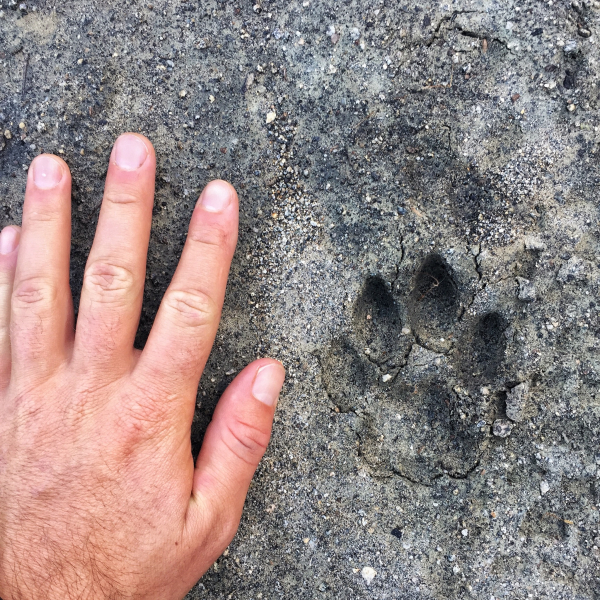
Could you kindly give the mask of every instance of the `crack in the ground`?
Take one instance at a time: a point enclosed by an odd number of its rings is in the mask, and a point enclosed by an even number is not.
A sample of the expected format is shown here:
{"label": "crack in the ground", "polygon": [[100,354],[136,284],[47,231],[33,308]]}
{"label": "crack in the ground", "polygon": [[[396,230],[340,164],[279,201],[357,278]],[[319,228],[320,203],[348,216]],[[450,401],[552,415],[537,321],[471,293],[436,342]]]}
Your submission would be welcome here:
{"label": "crack in the ground", "polygon": [[421,345],[415,342],[409,348],[403,355],[402,359],[402,363],[397,369],[396,373],[392,377],[391,382],[393,383],[404,369],[408,363],[408,359],[412,351],[414,346],[416,345],[420,346]]}
{"label": "crack in the ground", "polygon": [[[427,47],[431,47],[436,40],[440,38],[439,34],[443,24],[449,21],[454,26],[449,31],[458,31],[459,35],[480,40],[488,40],[491,42],[495,42],[503,46],[510,54],[515,55],[514,53],[505,40],[487,33],[482,33],[464,28],[454,22],[457,16],[463,14],[476,13],[480,13],[483,11],[473,10],[465,10],[461,11],[454,11],[450,17],[446,16],[442,18],[435,28],[432,36],[424,45]],[[454,49],[454,52],[461,53],[466,52]]]}
{"label": "crack in the ground", "polygon": [[482,282],[483,274],[481,270],[481,265],[478,259],[480,259],[479,258],[481,254],[481,246],[480,244],[478,249],[477,254],[473,255],[473,259],[475,267],[475,271],[477,272],[478,276],[478,282]]}
{"label": "crack in the ground", "polygon": [[485,33],[484,34],[474,31],[463,28],[459,25],[457,25],[453,28],[458,31],[460,35],[480,40],[484,40],[483,39],[498,43],[506,48],[510,52],[508,53],[514,54],[506,41],[498,37],[493,36],[489,34]]}
{"label": "crack in the ground", "polygon": [[[465,306],[461,314],[459,315],[458,322],[461,322],[467,312],[472,306],[479,295],[487,289],[488,282],[483,282],[483,272],[481,268],[481,264],[479,258],[482,252],[481,246],[480,244],[477,254],[473,255],[473,260],[475,271],[478,275],[478,279],[477,284],[481,286],[480,288],[475,291],[469,301]],[[467,251],[469,250],[467,247]]]}
{"label": "crack in the ground", "polygon": [[410,477],[396,468],[391,468],[391,477],[397,476],[404,480],[416,485],[420,485],[426,487],[433,487],[433,484],[428,483],[414,479]]}
{"label": "crack in the ground", "polygon": [[399,277],[400,273],[400,267],[404,261],[405,255],[405,248],[403,243],[403,239],[404,238],[400,237],[399,242],[401,253],[399,262],[395,266],[396,271],[396,275],[394,279],[391,283],[392,292],[395,286],[394,285],[397,281]]}
{"label": "crack in the ground", "polygon": [[425,42],[424,46],[430,47],[438,37],[438,33],[439,33],[443,24],[448,21],[453,25],[455,20],[459,15],[466,14],[481,13],[481,11],[475,10],[454,10],[451,16],[446,16],[442,17],[434,29],[433,35],[429,41]]}
{"label": "crack in the ground", "polygon": [[447,476],[451,479],[458,480],[465,480],[479,467],[480,463],[481,457],[479,457],[471,468],[467,469],[465,473],[460,475],[455,473],[446,472],[435,476],[432,479],[436,480]]}

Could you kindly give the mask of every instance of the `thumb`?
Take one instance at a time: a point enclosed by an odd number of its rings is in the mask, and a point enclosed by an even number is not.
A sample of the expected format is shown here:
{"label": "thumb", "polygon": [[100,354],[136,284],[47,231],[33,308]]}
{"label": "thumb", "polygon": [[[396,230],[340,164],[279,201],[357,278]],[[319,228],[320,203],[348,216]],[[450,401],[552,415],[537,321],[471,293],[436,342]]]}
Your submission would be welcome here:
{"label": "thumb", "polygon": [[193,494],[197,506],[206,508],[222,523],[228,523],[231,529],[231,537],[235,535],[250,482],[269,442],[275,407],[286,375],[282,364],[272,359],[260,359],[247,366],[226,389],[215,410],[212,421],[207,429],[194,473]]}

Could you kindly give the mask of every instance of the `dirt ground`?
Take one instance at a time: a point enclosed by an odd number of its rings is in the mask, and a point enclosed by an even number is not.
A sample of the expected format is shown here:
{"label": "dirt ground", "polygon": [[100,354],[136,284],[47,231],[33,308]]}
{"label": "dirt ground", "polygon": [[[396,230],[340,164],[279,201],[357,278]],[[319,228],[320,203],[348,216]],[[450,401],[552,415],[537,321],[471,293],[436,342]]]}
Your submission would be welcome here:
{"label": "dirt ground", "polygon": [[221,328],[199,392],[193,439],[196,452],[219,394],[242,366],[257,356],[271,355],[286,363],[288,377],[276,419],[272,443],[251,487],[240,532],[187,599],[454,599],[600,599],[600,361],[598,191],[599,2],[555,0],[404,1],[362,0],[46,1],[0,0],[0,225],[19,222],[27,165],[40,151],[61,153],[74,177],[72,284],[77,295],[97,217],[111,144],[122,130],[141,131],[154,142],[158,157],[157,188],[144,309],[138,340],[141,348],[180,253],[195,199],[206,182],[219,176],[234,183],[241,198],[241,228]]}

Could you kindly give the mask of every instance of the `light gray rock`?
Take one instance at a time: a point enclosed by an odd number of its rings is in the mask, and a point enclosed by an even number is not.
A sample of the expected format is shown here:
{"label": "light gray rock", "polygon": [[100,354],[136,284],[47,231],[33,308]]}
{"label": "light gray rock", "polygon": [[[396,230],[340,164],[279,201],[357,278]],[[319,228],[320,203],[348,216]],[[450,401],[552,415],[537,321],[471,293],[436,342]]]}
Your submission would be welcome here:
{"label": "light gray rock", "polygon": [[524,243],[526,249],[534,251],[543,251],[547,249],[547,246],[542,240],[535,236],[525,236]]}
{"label": "light gray rock", "polygon": [[506,414],[508,418],[515,422],[519,422],[524,421],[529,390],[529,382],[523,382],[508,390],[506,397]]}
{"label": "light gray rock", "polygon": [[511,422],[505,419],[498,419],[494,421],[492,429],[494,436],[502,438],[508,437],[511,433],[513,426]]}
{"label": "light gray rock", "polygon": [[527,279],[521,277],[517,277],[517,282],[519,287],[518,292],[518,299],[527,302],[532,302],[536,300],[536,290],[534,284]]}

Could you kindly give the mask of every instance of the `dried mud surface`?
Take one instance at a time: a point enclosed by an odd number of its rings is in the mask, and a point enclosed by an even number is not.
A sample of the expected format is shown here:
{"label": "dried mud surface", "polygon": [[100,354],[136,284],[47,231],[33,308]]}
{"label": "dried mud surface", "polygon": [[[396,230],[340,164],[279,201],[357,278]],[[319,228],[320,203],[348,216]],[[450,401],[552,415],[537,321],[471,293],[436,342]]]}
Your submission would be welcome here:
{"label": "dried mud surface", "polygon": [[0,225],[19,221],[27,165],[39,151],[62,153],[74,177],[72,286],[77,295],[98,212],[109,151],[116,136],[124,130],[141,131],[155,143],[158,157],[157,189],[143,313],[138,340],[141,347],[179,256],[195,199],[205,183],[216,176],[230,180],[241,194],[241,228],[222,323],[199,393],[193,437],[196,452],[219,394],[242,366],[257,356],[272,355],[287,364],[288,378],[277,414],[272,443],[251,487],[240,530],[227,552],[189,594],[188,599],[311,599],[600,598],[600,426],[598,170],[598,2],[458,0],[438,3],[346,0],[152,1],[17,2],[0,0],[0,128],[11,132],[0,139]]}

